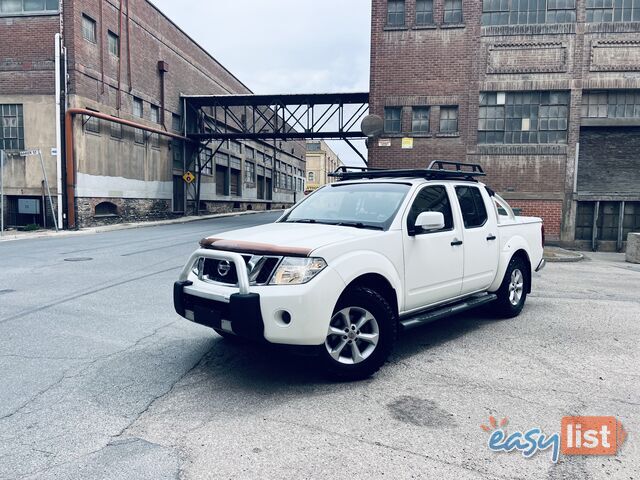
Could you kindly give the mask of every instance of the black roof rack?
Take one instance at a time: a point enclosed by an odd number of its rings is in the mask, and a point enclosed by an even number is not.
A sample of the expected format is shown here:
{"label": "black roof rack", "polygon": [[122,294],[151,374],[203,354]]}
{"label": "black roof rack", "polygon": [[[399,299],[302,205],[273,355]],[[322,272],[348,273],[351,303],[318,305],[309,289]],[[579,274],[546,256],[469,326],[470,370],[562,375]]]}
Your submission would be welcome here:
{"label": "black roof rack", "polygon": [[341,166],[333,173],[328,175],[343,180],[375,179],[382,178],[404,178],[408,177],[423,178],[431,180],[439,179],[440,180],[458,180],[477,181],[475,177],[482,177],[486,175],[481,165],[468,163],[445,161],[433,161],[427,169],[402,169],[390,170],[362,167],[355,167]]}

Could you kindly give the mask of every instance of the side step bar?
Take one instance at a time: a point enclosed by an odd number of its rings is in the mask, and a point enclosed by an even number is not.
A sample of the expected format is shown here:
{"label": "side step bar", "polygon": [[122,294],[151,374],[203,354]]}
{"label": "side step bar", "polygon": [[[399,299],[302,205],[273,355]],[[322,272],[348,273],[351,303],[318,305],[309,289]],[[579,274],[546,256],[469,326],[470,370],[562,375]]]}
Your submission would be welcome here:
{"label": "side step bar", "polygon": [[420,313],[404,319],[400,320],[401,329],[404,331],[454,315],[492,302],[497,299],[497,295],[488,293],[470,297],[457,303],[450,304],[430,311]]}

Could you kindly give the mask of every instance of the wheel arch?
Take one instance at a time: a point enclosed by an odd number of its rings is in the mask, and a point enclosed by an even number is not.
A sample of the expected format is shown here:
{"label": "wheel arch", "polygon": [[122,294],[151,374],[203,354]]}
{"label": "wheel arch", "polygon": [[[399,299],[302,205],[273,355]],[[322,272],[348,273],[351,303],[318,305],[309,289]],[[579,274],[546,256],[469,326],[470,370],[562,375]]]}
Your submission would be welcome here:
{"label": "wheel arch", "polygon": [[371,289],[384,297],[393,309],[397,319],[399,311],[398,293],[389,280],[384,276],[378,273],[367,273],[359,276],[348,283],[338,301],[339,301],[353,289],[357,287],[363,287]]}
{"label": "wheel arch", "polygon": [[528,242],[521,236],[514,236],[500,252],[499,268],[493,283],[488,290],[490,292],[496,292],[501,286],[507,271],[509,265],[513,258],[517,256],[521,257],[526,262],[528,269],[527,287],[526,289],[527,293],[531,293],[531,279],[533,271],[529,252],[530,250]]}

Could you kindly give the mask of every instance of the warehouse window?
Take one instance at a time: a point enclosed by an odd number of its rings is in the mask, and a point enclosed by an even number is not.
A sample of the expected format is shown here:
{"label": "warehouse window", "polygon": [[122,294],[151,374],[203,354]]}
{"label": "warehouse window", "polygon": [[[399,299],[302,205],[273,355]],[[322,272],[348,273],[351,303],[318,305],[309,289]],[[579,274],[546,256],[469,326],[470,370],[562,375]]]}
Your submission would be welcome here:
{"label": "warehouse window", "polygon": [[412,115],[412,133],[428,133],[430,128],[429,127],[430,107],[413,107]]}
{"label": "warehouse window", "polygon": [[384,110],[384,129],[385,133],[392,133],[390,134],[399,133],[402,131],[402,107],[386,107]]}
{"label": "warehouse window", "polygon": [[110,54],[116,57],[120,57],[120,45],[119,36],[113,32],[109,30],[108,33],[108,49]]}
{"label": "warehouse window", "polygon": [[230,141],[229,145],[229,149],[233,152],[240,154],[242,151],[242,144],[238,142],[234,141]]}
{"label": "warehouse window", "polygon": [[242,163],[240,158],[234,157],[230,157],[230,195],[235,196],[241,196],[241,167]]}
{"label": "warehouse window", "polygon": [[82,30],[83,38],[93,43],[97,43],[96,25],[96,21],[84,14],[82,16]]}
{"label": "warehouse window", "polygon": [[387,7],[387,26],[394,27],[401,27],[405,25],[405,0],[388,0]]}
{"label": "warehouse window", "polygon": [[[160,110],[158,106],[152,105],[150,107],[150,118],[152,122],[156,123],[160,123]],[[152,147],[158,148],[160,139],[159,134],[151,134],[151,143]]]}
{"label": "warehouse window", "polygon": [[0,15],[21,15],[19,14],[28,15],[38,13],[57,13],[58,11],[59,4],[58,0],[0,0]]}
{"label": "warehouse window", "polygon": [[588,23],[611,22],[617,22],[640,21],[640,0],[587,0],[586,5],[586,18]]}
{"label": "warehouse window", "polygon": [[180,115],[173,113],[172,116],[172,130],[176,132],[181,133],[183,129],[182,128],[182,118]]}
{"label": "warehouse window", "polygon": [[123,128],[121,124],[113,122],[111,122],[110,129],[110,134],[112,138],[117,139],[122,139],[123,137]]}
{"label": "warehouse window", "polygon": [[576,22],[576,0],[531,0],[527,1],[515,0],[483,0],[483,6],[482,25],[506,25],[572,23]]}
{"label": "warehouse window", "polygon": [[[133,101],[132,105],[133,115],[139,118],[143,118],[143,101],[137,97],[133,97]],[[134,129],[134,139],[135,143],[144,144],[145,141],[144,136],[144,131],[140,129]]]}
{"label": "warehouse window", "polygon": [[444,12],[443,23],[448,24],[461,24],[463,20],[462,0],[445,0],[444,5]]}
{"label": "warehouse window", "polygon": [[[84,115],[84,123],[85,131],[94,133],[99,134],[100,132],[100,119],[92,116]],[[90,109],[87,110],[96,111],[97,110]]]}
{"label": "warehouse window", "polygon": [[443,106],[440,110],[440,133],[458,133],[458,106]]}
{"label": "warehouse window", "polygon": [[640,118],[640,90],[616,90],[614,91],[602,91],[586,92],[583,97],[582,106],[582,118]]}
{"label": "warehouse window", "polygon": [[255,181],[255,163],[247,161],[245,163],[245,182],[250,183],[254,183]]}
{"label": "warehouse window", "polygon": [[480,94],[479,125],[478,142],[482,144],[506,144],[567,143],[567,137],[569,110],[569,92],[546,92],[534,91],[532,92],[485,92]]}
{"label": "warehouse window", "polygon": [[209,148],[205,148],[200,152],[199,157],[200,163],[201,173],[205,175],[213,175],[213,151]]}
{"label": "warehouse window", "polygon": [[416,0],[416,25],[420,26],[431,25],[434,23],[433,10],[433,0]]}
{"label": "warehouse window", "polygon": [[24,149],[24,131],[23,106],[15,104],[5,104],[0,106],[0,150],[17,150]]}

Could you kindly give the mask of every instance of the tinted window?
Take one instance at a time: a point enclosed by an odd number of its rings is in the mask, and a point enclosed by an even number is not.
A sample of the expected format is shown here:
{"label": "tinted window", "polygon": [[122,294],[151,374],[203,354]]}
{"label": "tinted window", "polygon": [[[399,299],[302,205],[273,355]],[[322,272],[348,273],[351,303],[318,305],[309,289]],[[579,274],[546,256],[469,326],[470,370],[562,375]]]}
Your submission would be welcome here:
{"label": "tinted window", "polygon": [[456,192],[462,212],[465,227],[466,229],[480,227],[485,224],[488,218],[486,208],[480,190],[475,187],[464,187],[456,187]]}
{"label": "tinted window", "polygon": [[441,186],[429,186],[421,190],[415,200],[408,216],[407,224],[409,231],[414,230],[416,220],[420,213],[427,212],[439,212],[444,215],[445,223],[445,227],[442,231],[453,230],[453,219],[450,202],[445,187]]}

